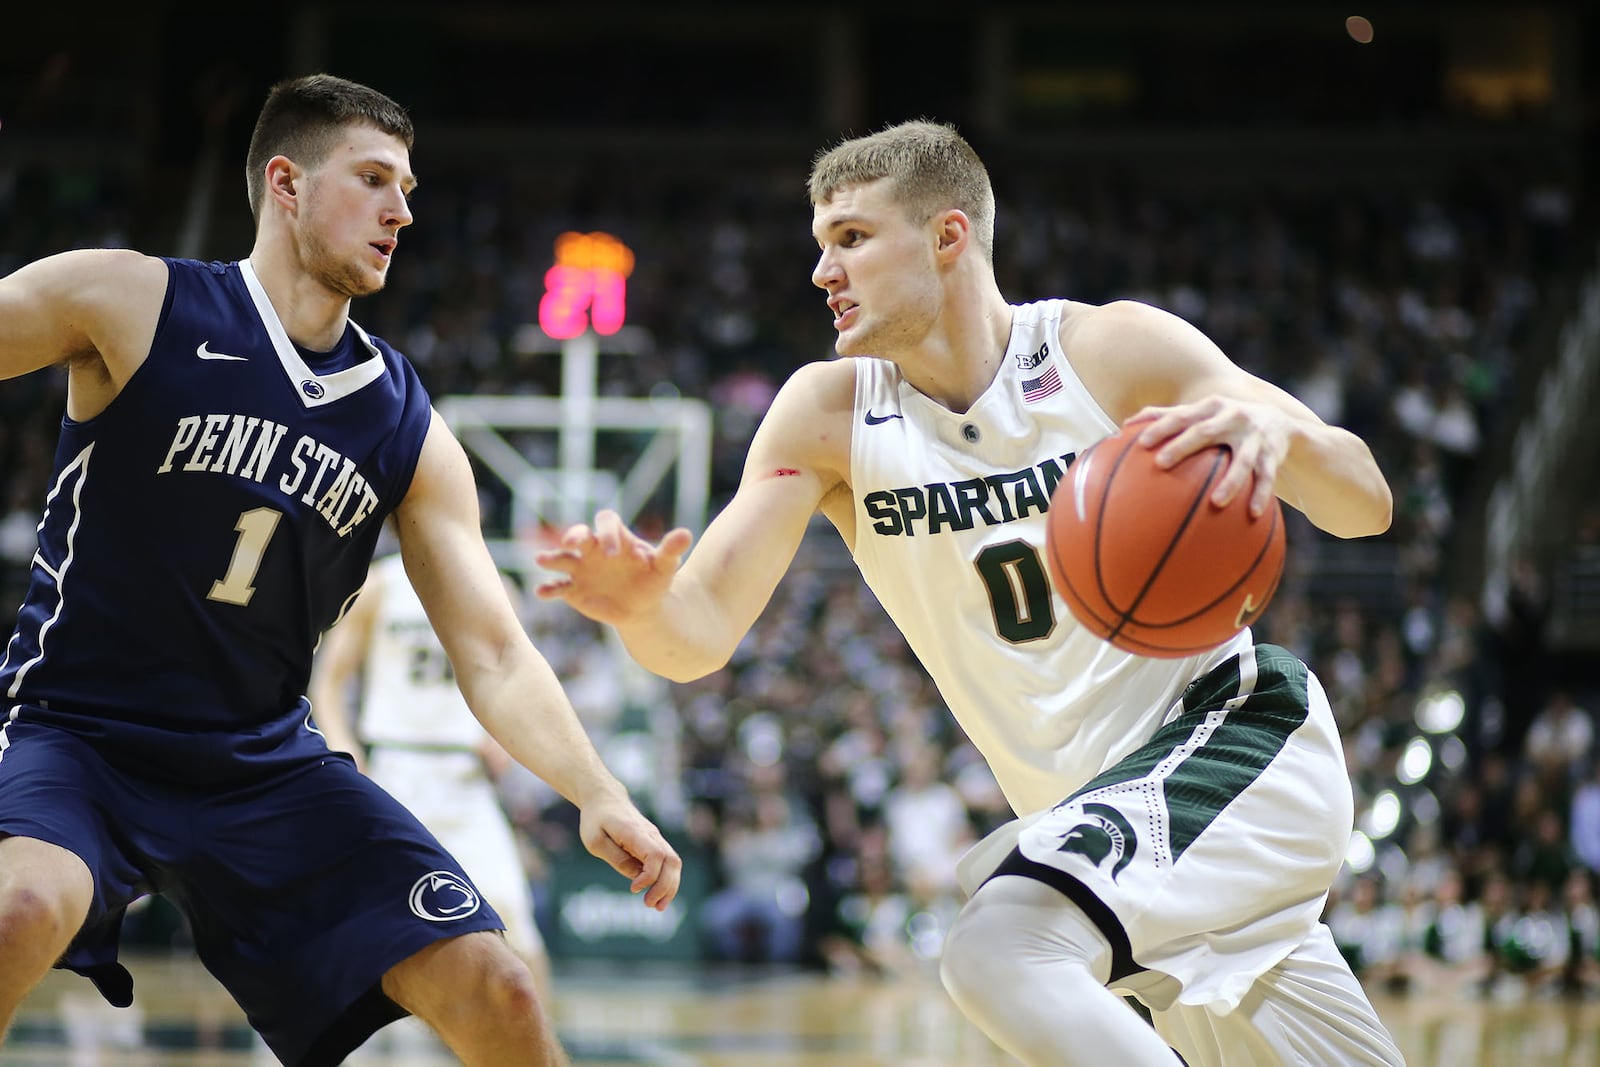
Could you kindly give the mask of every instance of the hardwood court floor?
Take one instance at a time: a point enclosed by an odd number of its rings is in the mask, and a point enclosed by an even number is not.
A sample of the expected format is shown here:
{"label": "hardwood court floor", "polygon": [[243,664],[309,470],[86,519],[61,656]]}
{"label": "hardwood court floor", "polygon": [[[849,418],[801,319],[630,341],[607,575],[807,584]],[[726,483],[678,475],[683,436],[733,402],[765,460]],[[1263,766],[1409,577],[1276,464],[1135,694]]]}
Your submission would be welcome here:
{"label": "hardwood court floor", "polygon": [[[956,1012],[933,976],[888,980],[842,980],[809,975],[671,970],[601,970],[557,968],[556,1024],[578,1067],[1016,1067]],[[87,981],[55,971],[24,1005],[0,1061],[5,1067],[269,1067],[277,1062],[257,1044],[239,1012],[211,978],[189,959],[137,958],[129,961],[139,1002],[122,1012],[104,1005]],[[1377,1006],[1413,1067],[1590,1067],[1600,1063],[1600,1002],[1385,998]],[[350,1067],[445,1067],[456,1062],[424,1036],[384,1032],[384,1049],[364,1049],[349,1060]]]}

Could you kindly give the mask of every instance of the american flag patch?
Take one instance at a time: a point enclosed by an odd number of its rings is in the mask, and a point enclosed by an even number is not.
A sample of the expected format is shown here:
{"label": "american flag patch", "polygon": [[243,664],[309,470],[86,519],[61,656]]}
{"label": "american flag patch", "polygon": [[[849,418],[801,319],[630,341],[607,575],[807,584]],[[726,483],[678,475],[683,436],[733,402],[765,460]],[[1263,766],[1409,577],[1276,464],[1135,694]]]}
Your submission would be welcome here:
{"label": "american flag patch", "polygon": [[1032,403],[1054,394],[1062,388],[1062,382],[1052,362],[1038,378],[1022,380],[1022,396],[1025,403]]}

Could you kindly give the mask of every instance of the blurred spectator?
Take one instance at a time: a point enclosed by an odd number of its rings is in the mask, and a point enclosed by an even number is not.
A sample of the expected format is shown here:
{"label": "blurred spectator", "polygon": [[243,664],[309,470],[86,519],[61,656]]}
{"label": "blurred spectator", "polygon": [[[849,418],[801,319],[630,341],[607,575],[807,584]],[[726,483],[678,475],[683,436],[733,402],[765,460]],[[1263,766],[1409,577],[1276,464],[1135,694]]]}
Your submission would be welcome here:
{"label": "blurred spectator", "polygon": [[1524,825],[1511,852],[1510,870],[1520,884],[1542,886],[1557,892],[1577,862],[1567,836],[1562,814],[1549,807],[1541,807],[1534,813],[1531,826]]}
{"label": "blurred spectator", "polygon": [[735,962],[794,963],[801,958],[807,895],[802,872],[821,846],[817,827],[809,816],[798,810],[779,789],[768,787],[732,806],[720,837],[724,886],[704,902],[702,918],[717,958]]}
{"label": "blurred spectator", "polygon": [[1549,676],[1545,644],[1550,602],[1545,580],[1534,560],[1520,556],[1513,563],[1509,573],[1498,587],[1489,589],[1489,617],[1497,637],[1497,657],[1501,672],[1500,700],[1504,715],[1497,737],[1486,738],[1505,752],[1520,753],[1527,728],[1545,700],[1545,689]]}
{"label": "blurred spectator", "polygon": [[1593,749],[1595,727],[1590,711],[1576,705],[1568,689],[1558,687],[1552,690],[1548,700],[1530,724],[1524,743],[1525,756],[1532,770],[1548,789],[1565,795],[1582,776]]}
{"label": "blurred spectator", "polygon": [[1459,872],[1453,870],[1446,873],[1435,886],[1430,921],[1424,935],[1423,947],[1426,958],[1435,965],[1427,972],[1426,985],[1430,988],[1451,991],[1483,981],[1490,974],[1491,963],[1488,951],[1488,935],[1483,908],[1475,901],[1465,899],[1463,878]]}
{"label": "blurred spectator", "polygon": [[822,936],[820,947],[830,973],[844,975],[863,973],[874,975],[905,974],[917,969],[918,961],[910,946],[907,933],[913,910],[911,899],[898,888],[888,856],[882,849],[870,849],[862,852],[858,883],[838,901],[831,930]]}
{"label": "blurred spectator", "polygon": [[958,893],[955,877],[956,864],[974,839],[965,803],[954,787],[940,778],[939,751],[930,744],[915,742],[905,745],[899,782],[890,790],[883,809],[889,836],[890,855],[901,883],[913,889],[922,897]]}
{"label": "blurred spectator", "polygon": [[1559,981],[1569,962],[1570,948],[1566,918],[1561,910],[1559,894],[1547,882],[1535,880],[1526,884],[1524,891],[1525,904],[1521,913],[1511,925],[1509,936],[1502,946],[1503,975],[1511,975],[1521,981],[1509,983],[1511,989],[1498,990],[1511,996],[1542,992]]}
{"label": "blurred spectator", "polygon": [[1327,917],[1327,922],[1339,950],[1362,983],[1371,987],[1384,987],[1397,976],[1404,948],[1406,917],[1398,905],[1385,901],[1382,884],[1376,875],[1357,877],[1351,885],[1348,898],[1334,904]]}
{"label": "blurred spectator", "polygon": [[1560,976],[1560,991],[1570,995],[1580,995],[1600,992],[1600,911],[1595,904],[1594,877],[1587,869],[1575,868],[1562,888],[1561,904],[1566,926],[1567,945],[1566,964]]}
{"label": "blurred spectator", "polygon": [[1591,763],[1589,776],[1576,790],[1571,804],[1570,827],[1570,838],[1576,857],[1588,871],[1594,874],[1600,874],[1600,759]]}

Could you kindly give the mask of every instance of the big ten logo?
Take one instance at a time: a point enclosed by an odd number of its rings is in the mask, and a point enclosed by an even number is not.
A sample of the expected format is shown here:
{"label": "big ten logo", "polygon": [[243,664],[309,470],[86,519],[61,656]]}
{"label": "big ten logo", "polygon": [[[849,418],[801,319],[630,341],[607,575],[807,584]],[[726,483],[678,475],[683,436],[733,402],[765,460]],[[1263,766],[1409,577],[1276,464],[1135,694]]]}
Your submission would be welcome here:
{"label": "big ten logo", "polygon": [[545,292],[539,304],[539,325],[549,337],[561,340],[577,337],[591,326],[600,335],[616,334],[625,322],[625,280],[632,272],[635,260],[632,250],[615,236],[602,232],[583,233],[565,232],[555,240],[555,263],[545,274]]}

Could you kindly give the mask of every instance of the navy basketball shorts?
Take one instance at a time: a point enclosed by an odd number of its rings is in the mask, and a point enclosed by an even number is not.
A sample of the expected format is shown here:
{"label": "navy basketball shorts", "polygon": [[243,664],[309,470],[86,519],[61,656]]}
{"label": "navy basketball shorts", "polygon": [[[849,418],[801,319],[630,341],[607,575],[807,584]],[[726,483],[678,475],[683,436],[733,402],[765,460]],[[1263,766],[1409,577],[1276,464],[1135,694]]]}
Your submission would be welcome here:
{"label": "navy basketball shorts", "polygon": [[28,836],[58,845],[82,858],[94,876],[94,897],[86,922],[59,965],[89,977],[112,1004],[131,1003],[131,978],[117,961],[121,922],[128,903],[152,891],[162,892],[189,917],[200,960],[243,1007],[253,1025],[280,1060],[295,1067],[338,1064],[377,1029],[406,1013],[381,993],[380,978],[392,967],[437,940],[471,932],[503,929],[503,923],[448,853],[409,812],[306,729],[288,745],[302,757],[279,760],[269,776],[253,775],[243,784],[201,791],[143,778],[105,760],[93,744],[53,726],[13,719],[0,734],[0,835]]}

